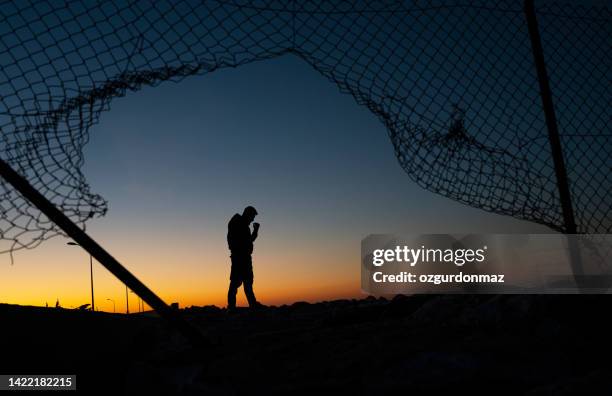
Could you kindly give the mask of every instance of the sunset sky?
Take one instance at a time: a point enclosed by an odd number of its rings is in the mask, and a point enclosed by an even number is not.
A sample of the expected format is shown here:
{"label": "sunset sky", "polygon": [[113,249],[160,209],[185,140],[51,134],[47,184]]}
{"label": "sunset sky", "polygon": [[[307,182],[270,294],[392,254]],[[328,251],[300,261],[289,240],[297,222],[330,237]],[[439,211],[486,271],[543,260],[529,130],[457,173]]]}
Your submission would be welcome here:
{"label": "sunset sky", "polygon": [[[362,297],[359,286],[360,240],[370,233],[549,232],[548,228],[471,208],[424,190],[411,181],[398,164],[383,125],[364,107],[358,106],[352,97],[339,93],[336,87],[298,58],[289,56],[185,79],[179,84],[168,82],[113,100],[110,111],[102,114],[100,123],[92,128],[90,142],[86,145],[84,170],[93,191],[110,201],[108,216],[88,222],[88,232],[135,275],[167,302],[178,302],[181,306],[214,304],[225,307],[230,265],[225,237],[228,218],[250,204],[258,209],[261,228],[254,252],[255,292],[261,303],[277,305],[296,301]],[[54,306],[57,297],[65,308],[90,302],[89,255],[78,247],[65,245],[68,240],[57,237],[32,250],[16,252],[13,266],[8,255],[0,256],[0,302],[19,304]],[[125,312],[125,287],[98,263],[94,263],[96,309],[113,312],[113,298],[118,312]],[[130,312],[137,309],[136,295],[130,294]],[[245,305],[243,290],[239,289],[238,305]]]}

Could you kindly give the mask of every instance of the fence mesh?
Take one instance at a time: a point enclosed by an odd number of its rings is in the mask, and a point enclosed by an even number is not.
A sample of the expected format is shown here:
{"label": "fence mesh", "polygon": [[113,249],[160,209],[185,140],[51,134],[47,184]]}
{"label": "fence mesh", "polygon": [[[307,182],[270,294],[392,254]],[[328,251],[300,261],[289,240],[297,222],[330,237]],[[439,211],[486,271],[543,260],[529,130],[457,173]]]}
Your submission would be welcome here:
{"label": "fence mesh", "polygon": [[[102,112],[109,110],[112,99],[147,86],[288,54],[298,56],[376,115],[385,126],[400,164],[412,180],[426,189],[464,203],[488,211],[544,224],[559,232],[565,230],[525,16],[521,2],[513,1],[285,1],[262,0],[248,1],[62,1],[3,2],[0,8],[0,156],[73,220],[84,226],[87,219],[105,214],[107,202],[91,191],[81,168],[90,127],[98,122]],[[612,14],[608,7],[539,2],[536,10],[551,84],[578,230],[582,233],[609,233],[612,229],[612,171],[611,95]],[[5,182],[0,180],[0,252],[33,247],[61,231]]]}

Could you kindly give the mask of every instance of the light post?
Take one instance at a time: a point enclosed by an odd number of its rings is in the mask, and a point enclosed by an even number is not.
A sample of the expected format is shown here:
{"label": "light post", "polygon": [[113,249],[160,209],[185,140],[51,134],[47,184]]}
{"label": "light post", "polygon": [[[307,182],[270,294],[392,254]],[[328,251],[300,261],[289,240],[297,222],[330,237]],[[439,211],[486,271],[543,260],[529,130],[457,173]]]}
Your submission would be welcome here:
{"label": "light post", "polygon": [[113,313],[115,313],[115,301],[112,299],[108,298],[105,300],[111,301],[113,304]]}
{"label": "light post", "polygon": [[[94,293],[93,272],[93,259],[90,253],[90,273],[91,293],[91,308],[92,312],[95,311],[94,298]],[[67,242],[67,245],[76,246],[81,246],[77,243],[72,241],[71,242]]]}
{"label": "light post", "polygon": [[129,314],[129,305],[128,288],[126,284],[126,286],[126,314]]}
{"label": "light post", "polygon": [[[141,309],[141,305],[142,301],[140,297],[138,296],[137,295],[138,299],[138,311],[139,313],[144,311],[144,306],[142,310]],[[130,291],[130,292],[135,294],[134,291]],[[143,303],[142,305],[144,305]]]}

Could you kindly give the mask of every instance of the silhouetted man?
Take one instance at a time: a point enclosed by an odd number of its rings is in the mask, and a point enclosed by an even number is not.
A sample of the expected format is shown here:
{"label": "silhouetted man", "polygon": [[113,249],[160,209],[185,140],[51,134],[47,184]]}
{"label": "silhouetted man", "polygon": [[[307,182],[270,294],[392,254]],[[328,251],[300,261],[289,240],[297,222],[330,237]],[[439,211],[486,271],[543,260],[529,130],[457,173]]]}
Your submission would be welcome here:
{"label": "silhouetted man", "polygon": [[256,300],[253,290],[253,277],[252,260],[251,255],[253,251],[253,243],[258,235],[259,223],[253,223],[253,230],[252,234],[249,226],[257,214],[255,208],[251,206],[247,206],[244,210],[242,215],[236,214],[232,217],[228,224],[228,228],[227,239],[229,248],[231,252],[231,265],[230,284],[228,292],[228,310],[235,310],[237,291],[241,284],[244,286],[244,291],[250,307],[253,308],[262,306]]}

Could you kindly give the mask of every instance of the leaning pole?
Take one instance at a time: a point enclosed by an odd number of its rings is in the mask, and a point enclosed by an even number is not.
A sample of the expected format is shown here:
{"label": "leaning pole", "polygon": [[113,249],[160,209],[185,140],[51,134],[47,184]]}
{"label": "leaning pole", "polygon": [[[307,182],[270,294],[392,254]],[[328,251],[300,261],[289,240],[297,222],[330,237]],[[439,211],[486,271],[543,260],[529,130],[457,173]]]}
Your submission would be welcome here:
{"label": "leaning pole", "polygon": [[132,274],[100,245],[71,220],[51,202],[38,191],[23,177],[19,174],[4,160],[0,158],[0,175],[45,215],[108,270],[132,290],[173,326],[178,330],[195,346],[202,346],[206,344],[206,339],[199,329],[180,316],[179,312],[172,309],[150,289]]}
{"label": "leaning pole", "polygon": [[545,119],[548,132],[548,136],[555,172],[560,204],[564,222],[564,232],[567,236],[571,265],[576,283],[579,288],[583,284],[584,276],[582,265],[580,249],[577,239],[571,234],[578,234],[577,229],[565,163],[552,96],[549,81],[534,4],[534,0],[524,0],[524,11],[527,23],[540,92]]}

